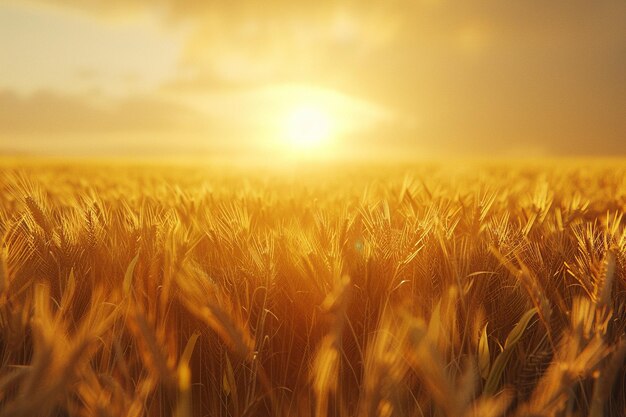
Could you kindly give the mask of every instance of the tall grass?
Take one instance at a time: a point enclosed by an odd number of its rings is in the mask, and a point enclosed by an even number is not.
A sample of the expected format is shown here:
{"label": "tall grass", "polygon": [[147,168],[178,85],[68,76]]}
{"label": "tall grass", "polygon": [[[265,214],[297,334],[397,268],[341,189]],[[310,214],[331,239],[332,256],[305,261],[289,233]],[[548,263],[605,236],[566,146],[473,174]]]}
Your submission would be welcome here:
{"label": "tall grass", "polygon": [[6,162],[0,171],[0,416],[450,416],[626,416],[626,218],[626,167],[619,161],[582,167],[574,164],[381,167],[358,166],[317,171],[267,172],[164,166],[91,166],[43,163],[20,166]]}

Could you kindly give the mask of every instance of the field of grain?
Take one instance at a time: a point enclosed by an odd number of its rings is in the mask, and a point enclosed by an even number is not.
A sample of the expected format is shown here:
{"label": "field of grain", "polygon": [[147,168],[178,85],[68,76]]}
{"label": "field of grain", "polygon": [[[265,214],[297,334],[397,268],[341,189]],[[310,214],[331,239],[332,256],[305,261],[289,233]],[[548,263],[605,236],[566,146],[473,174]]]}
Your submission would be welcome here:
{"label": "field of grain", "polygon": [[626,218],[626,164],[622,161],[585,161],[483,164],[435,163],[388,167],[370,164],[280,169],[155,164],[30,162],[4,161],[0,169],[0,416],[437,416],[626,416]]}

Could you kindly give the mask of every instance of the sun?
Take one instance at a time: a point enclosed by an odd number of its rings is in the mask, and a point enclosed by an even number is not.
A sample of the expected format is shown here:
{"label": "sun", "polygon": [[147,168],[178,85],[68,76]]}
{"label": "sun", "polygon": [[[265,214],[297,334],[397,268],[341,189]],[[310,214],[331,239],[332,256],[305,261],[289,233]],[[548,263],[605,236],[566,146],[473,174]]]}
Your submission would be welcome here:
{"label": "sun", "polygon": [[333,130],[333,121],[329,113],[320,106],[303,104],[291,108],[287,113],[284,126],[285,132],[285,138],[293,148],[308,149],[317,147],[329,140]]}

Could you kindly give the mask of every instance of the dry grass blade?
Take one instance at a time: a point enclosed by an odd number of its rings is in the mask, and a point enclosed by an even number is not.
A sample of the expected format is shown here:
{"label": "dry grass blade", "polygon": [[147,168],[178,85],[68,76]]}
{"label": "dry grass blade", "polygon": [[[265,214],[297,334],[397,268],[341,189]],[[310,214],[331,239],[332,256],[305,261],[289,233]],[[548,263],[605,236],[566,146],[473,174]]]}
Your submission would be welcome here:
{"label": "dry grass blade", "polygon": [[487,379],[491,367],[491,363],[489,347],[488,341],[487,328],[488,324],[484,325],[479,341],[478,352],[478,358],[480,374],[483,379]]}
{"label": "dry grass blade", "polygon": [[7,261],[8,256],[7,251],[5,247],[0,246],[0,296],[2,296],[8,286],[9,273],[8,268],[8,259]]}
{"label": "dry grass blade", "polygon": [[622,338],[611,354],[604,366],[604,368],[596,380],[594,386],[589,413],[589,417],[602,417],[606,415],[607,403],[613,386],[620,370],[624,365],[624,359],[626,355],[626,339]]}
{"label": "dry grass blade", "polygon": [[329,411],[330,401],[330,395],[336,395],[339,382],[339,372],[341,351],[342,347],[341,343],[345,322],[345,317],[351,293],[349,278],[345,277],[336,284],[332,292],[328,294],[321,306],[331,317],[331,328],[321,342],[314,357],[312,370],[313,388],[316,395],[315,412],[316,417],[325,417]]}
{"label": "dry grass blade", "polygon": [[129,264],[124,275],[123,285],[122,287],[125,295],[129,296],[132,292],[133,284],[134,273],[135,267],[139,259],[139,252],[133,258]]}
{"label": "dry grass blade", "polygon": [[506,367],[508,362],[513,354],[515,346],[518,343],[526,329],[530,321],[537,312],[537,308],[532,308],[525,313],[509,334],[506,339],[503,351],[498,356],[494,362],[485,383],[484,389],[484,393],[490,395],[495,394],[499,386],[502,375]]}

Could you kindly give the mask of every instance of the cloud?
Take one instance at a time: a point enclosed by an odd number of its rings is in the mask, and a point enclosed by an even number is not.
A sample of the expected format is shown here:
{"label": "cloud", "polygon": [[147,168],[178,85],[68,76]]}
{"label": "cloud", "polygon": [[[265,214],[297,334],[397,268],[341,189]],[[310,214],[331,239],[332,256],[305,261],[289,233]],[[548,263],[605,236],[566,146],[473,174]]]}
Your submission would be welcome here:
{"label": "cloud", "polygon": [[53,154],[182,154],[223,151],[229,148],[233,132],[231,126],[180,102],[153,95],[131,95],[121,98],[109,98],[99,95],[79,95],[48,91],[40,91],[25,96],[10,90],[0,90],[0,152],[17,152]]}
{"label": "cloud", "polygon": [[153,97],[143,96],[132,97],[116,100],[107,100],[103,103],[98,103],[97,97],[91,97],[84,95],[64,95],[49,91],[41,91],[24,97],[9,90],[0,91],[0,132],[5,134],[22,133],[38,133],[63,132],[76,133],[130,131],[159,131],[179,128],[187,119],[192,119],[196,112],[189,108]]}

